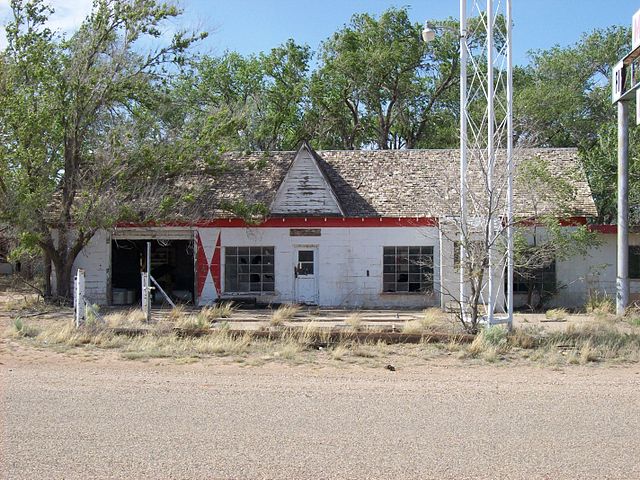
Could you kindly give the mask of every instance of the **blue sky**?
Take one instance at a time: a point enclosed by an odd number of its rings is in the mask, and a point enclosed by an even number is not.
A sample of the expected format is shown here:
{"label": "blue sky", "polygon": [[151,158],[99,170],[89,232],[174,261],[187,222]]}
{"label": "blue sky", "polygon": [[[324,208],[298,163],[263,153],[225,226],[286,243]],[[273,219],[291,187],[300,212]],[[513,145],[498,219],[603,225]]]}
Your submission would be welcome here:
{"label": "blue sky", "polygon": [[[366,12],[377,14],[392,6],[408,6],[412,20],[422,23],[426,19],[458,18],[459,1],[454,0],[391,1],[387,0],[322,0],[318,1],[290,0],[178,0],[178,4],[185,10],[185,15],[174,28],[189,27],[210,31],[210,36],[199,49],[216,55],[227,49],[245,54],[266,51],[293,37],[296,42],[308,44],[315,50],[324,39],[348,22],[352,14]],[[640,8],[640,0],[513,0],[514,34],[513,45],[515,63],[522,64],[527,62],[526,52],[532,49],[546,49],[556,44],[567,45],[576,42],[583,32],[615,24],[630,25],[633,13]],[[56,13],[52,20],[53,27],[67,33],[75,28],[90,9],[91,0],[52,0]],[[0,0],[0,21],[8,17],[8,0]]]}
{"label": "blue sky", "polygon": [[[182,4],[190,20],[205,26],[212,32],[205,46],[217,54],[229,48],[246,54],[270,49],[291,37],[299,43],[307,43],[314,49],[333,32],[348,22],[352,14],[363,12],[378,14],[391,6],[408,6],[412,19],[418,23],[428,19],[439,19],[451,16],[457,18],[459,14],[459,0],[390,1],[386,0],[323,0],[319,1],[271,0],[183,0]],[[576,42],[583,32],[615,24],[631,25],[631,17],[640,6],[640,0],[513,0],[514,35],[513,42],[515,63],[522,64],[527,62],[526,52],[532,49],[546,49],[556,44],[567,45]]]}

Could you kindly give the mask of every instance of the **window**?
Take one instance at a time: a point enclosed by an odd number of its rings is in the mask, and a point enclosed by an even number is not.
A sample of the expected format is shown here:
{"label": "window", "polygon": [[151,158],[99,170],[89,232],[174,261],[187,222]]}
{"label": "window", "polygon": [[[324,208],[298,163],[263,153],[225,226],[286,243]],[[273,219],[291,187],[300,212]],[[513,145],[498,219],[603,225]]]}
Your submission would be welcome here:
{"label": "window", "polygon": [[629,274],[629,278],[634,279],[640,279],[640,246],[629,246],[628,265]]}
{"label": "window", "polygon": [[433,246],[418,246],[416,247],[383,247],[383,292],[429,292],[433,290]]}
{"label": "window", "polygon": [[[514,293],[520,293],[524,294],[528,293],[530,287],[538,292],[542,295],[548,295],[556,292],[556,267],[555,260],[548,265],[542,268],[516,271],[515,269],[513,283]],[[505,290],[506,288],[506,276],[505,278]]]}
{"label": "window", "polygon": [[298,250],[298,261],[296,267],[296,275],[301,276],[310,275],[314,275],[314,250]]}
{"label": "window", "polygon": [[243,293],[254,292],[258,293],[265,292],[274,292],[274,247],[225,247],[225,292]]}

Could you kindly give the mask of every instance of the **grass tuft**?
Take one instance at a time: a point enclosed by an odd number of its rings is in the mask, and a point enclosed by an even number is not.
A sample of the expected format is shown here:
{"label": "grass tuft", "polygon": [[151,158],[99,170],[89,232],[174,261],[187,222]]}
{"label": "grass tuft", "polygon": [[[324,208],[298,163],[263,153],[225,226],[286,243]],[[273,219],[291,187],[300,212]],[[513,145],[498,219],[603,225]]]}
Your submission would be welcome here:
{"label": "grass tuft", "polygon": [[355,313],[350,314],[345,321],[346,324],[354,331],[359,331],[362,327],[362,314],[358,312],[353,312]]}
{"label": "grass tuft", "polygon": [[270,320],[270,325],[276,327],[284,325],[285,321],[291,320],[300,310],[300,306],[292,304],[286,304],[280,306],[277,310],[272,313]]}
{"label": "grass tuft", "polygon": [[610,315],[615,313],[615,304],[614,299],[605,293],[602,293],[598,291],[589,292],[585,307],[586,312],[594,315],[597,317]]}
{"label": "grass tuft", "polygon": [[180,330],[187,334],[197,334],[207,330],[211,328],[211,323],[209,319],[206,315],[199,314],[186,316],[182,318],[175,323],[175,327]]}
{"label": "grass tuft", "polygon": [[12,335],[17,337],[30,338],[36,337],[40,332],[38,328],[25,322],[19,316],[13,320],[12,325]]}
{"label": "grass tuft", "polygon": [[209,323],[219,319],[223,319],[230,318],[234,312],[237,308],[233,302],[227,301],[229,302],[222,302],[222,303],[202,308],[199,315],[209,320]]}
{"label": "grass tuft", "polygon": [[555,321],[565,321],[568,315],[568,313],[566,309],[562,308],[556,308],[554,309],[550,309],[545,312],[545,316],[548,320]]}

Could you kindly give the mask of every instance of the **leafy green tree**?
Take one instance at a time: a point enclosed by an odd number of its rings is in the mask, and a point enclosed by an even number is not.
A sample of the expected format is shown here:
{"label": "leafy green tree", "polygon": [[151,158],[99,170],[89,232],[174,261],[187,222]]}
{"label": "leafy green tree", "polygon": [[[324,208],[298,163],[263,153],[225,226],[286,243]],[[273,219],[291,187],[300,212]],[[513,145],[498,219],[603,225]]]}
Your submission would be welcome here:
{"label": "leafy green tree", "polygon": [[515,91],[515,112],[522,139],[539,146],[588,148],[596,143],[599,126],[615,119],[615,110],[611,105],[611,93],[610,82],[612,67],[630,48],[630,32],[627,27],[613,26],[605,29],[598,29],[584,35],[576,44],[565,47],[556,46],[548,50],[531,52],[531,62],[523,74],[527,76],[519,85],[519,89]]}
{"label": "leafy green tree", "polygon": [[192,115],[184,118],[184,127],[195,144],[202,146],[199,156],[230,150],[292,150],[303,138],[303,116],[308,80],[307,75],[311,53],[309,46],[300,46],[290,40],[266,54],[243,56],[235,52],[228,52],[220,57],[205,57],[196,63],[194,73],[185,76],[178,82],[177,95],[187,99],[184,109]]}
{"label": "leafy green tree", "polygon": [[[599,214],[598,222],[613,223],[616,217],[616,177],[616,109],[611,104],[611,92],[610,81],[613,66],[630,50],[631,33],[629,27],[613,26],[584,34],[576,44],[565,47],[556,46],[548,50],[531,52],[531,65],[519,70],[514,94],[516,135],[519,143],[527,146],[578,147],[584,168],[595,199]],[[630,190],[632,205],[640,198],[637,167],[637,132],[631,130],[632,148]],[[633,212],[632,222],[640,222],[640,214]]]}
{"label": "leafy green tree", "polygon": [[[184,64],[186,51],[197,36],[177,33],[168,44],[146,53],[141,53],[141,44],[148,39],[158,39],[162,36],[161,23],[180,14],[175,7],[152,0],[96,0],[92,10],[77,32],[68,39],[61,38],[47,27],[48,16],[54,11],[42,0],[12,0],[13,19],[7,26],[7,48],[1,53],[0,96],[0,219],[16,227],[23,247],[39,248],[44,254],[46,268],[52,263],[57,279],[55,296],[62,299],[69,297],[72,266],[76,257],[98,229],[111,225],[119,216],[122,198],[135,193],[137,180],[151,180],[158,169],[130,168],[132,161],[146,157],[137,147],[162,130],[150,126],[156,118],[147,111],[161,104],[162,81],[166,73],[165,66]],[[136,164],[140,167],[153,165],[147,156],[146,161]],[[140,118],[143,129],[135,129]],[[45,288],[47,294],[52,293],[48,283]],[[45,269],[45,281],[50,277]]]}
{"label": "leafy green tree", "polygon": [[[455,22],[448,20],[440,24],[443,34],[427,45],[420,40],[421,25],[410,21],[406,8],[399,9],[391,8],[377,18],[368,14],[358,14],[353,16],[349,25],[337,32],[322,45],[320,56],[321,66],[312,76],[310,90],[312,106],[308,116],[309,124],[315,125],[319,146],[352,149],[373,145],[377,148],[413,148],[429,141],[436,119],[450,121],[454,118],[444,112],[448,102],[440,103],[456,85],[458,74],[458,37],[448,29],[455,29]],[[450,142],[451,134],[444,136]]]}

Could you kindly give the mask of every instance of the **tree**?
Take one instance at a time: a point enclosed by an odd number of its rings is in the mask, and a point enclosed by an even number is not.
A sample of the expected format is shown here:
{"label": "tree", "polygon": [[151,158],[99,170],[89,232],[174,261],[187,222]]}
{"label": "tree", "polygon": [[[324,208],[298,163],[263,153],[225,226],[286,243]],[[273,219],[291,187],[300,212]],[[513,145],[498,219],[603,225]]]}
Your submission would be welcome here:
{"label": "tree", "polygon": [[[140,43],[162,37],[161,23],[180,14],[175,7],[152,0],[96,0],[92,11],[75,34],[68,39],[62,38],[46,27],[47,21],[53,10],[41,0],[12,0],[13,19],[7,26],[7,48],[1,55],[0,93],[0,217],[18,229],[22,244],[39,248],[44,254],[45,268],[53,263],[57,282],[55,297],[62,299],[69,297],[72,266],[77,255],[93,236],[96,230],[112,225],[120,215],[119,194],[130,194],[124,186],[129,181],[149,179],[156,173],[130,167],[135,159],[144,157],[144,153],[134,147],[143,143],[140,132],[153,133],[147,126],[154,118],[145,113],[161,104],[162,81],[170,64],[183,65],[188,48],[199,36],[177,33],[169,44],[143,54]],[[145,126],[139,131],[131,130],[139,121]],[[45,287],[47,295],[52,291],[48,283]]]}
{"label": "tree", "polygon": [[195,63],[195,70],[179,80],[177,90],[182,98],[187,98],[186,111],[192,114],[191,118],[185,118],[184,128],[189,131],[192,139],[203,146],[202,154],[230,150],[291,150],[305,137],[303,130],[303,114],[308,82],[307,73],[311,53],[308,46],[300,46],[289,40],[284,44],[271,50],[268,54],[251,55],[244,57],[234,52],[227,52],[220,57],[205,57]]}
{"label": "tree", "polygon": [[[611,105],[610,80],[613,66],[630,50],[631,33],[629,27],[614,26],[603,29],[598,29],[586,34],[575,44],[565,47],[556,46],[548,50],[531,52],[531,64],[520,70],[516,76],[518,83],[514,91],[516,135],[520,144],[525,146],[578,147],[585,171],[595,198],[599,214],[597,221],[607,223],[616,221],[616,201],[615,190],[610,187],[616,183],[616,109]],[[636,149],[632,148],[630,188],[632,198],[637,198],[639,189],[633,153]],[[636,136],[633,130],[631,134],[632,146],[637,143]]]}
{"label": "tree", "polygon": [[[312,76],[310,91],[312,106],[308,116],[308,123],[315,125],[320,147],[353,149],[371,145],[381,149],[396,148],[415,148],[431,138],[434,117],[452,122],[453,117],[446,114],[444,107],[451,103],[440,103],[458,82],[458,47],[457,36],[449,30],[457,25],[451,19],[440,23],[443,34],[434,42],[425,45],[420,39],[421,25],[410,21],[406,8],[399,9],[391,8],[377,18],[368,14],[353,15],[350,23],[322,44],[320,56],[321,65]],[[453,141],[452,135],[445,135],[446,141]]]}
{"label": "tree", "polygon": [[514,269],[518,277],[525,281],[527,286],[527,294],[526,305],[535,310],[543,306],[546,301],[557,293],[558,287],[554,285],[551,289],[539,285],[540,274],[557,262],[580,256],[586,256],[589,249],[599,244],[597,235],[589,229],[587,225],[563,225],[563,221],[570,217],[572,212],[571,204],[576,196],[575,180],[581,175],[578,171],[563,172],[562,175],[554,174],[548,161],[537,157],[522,161],[518,166],[517,179],[523,196],[527,201],[529,216],[519,218],[515,228],[514,249]]}

